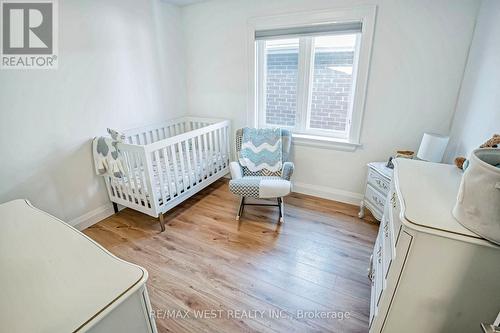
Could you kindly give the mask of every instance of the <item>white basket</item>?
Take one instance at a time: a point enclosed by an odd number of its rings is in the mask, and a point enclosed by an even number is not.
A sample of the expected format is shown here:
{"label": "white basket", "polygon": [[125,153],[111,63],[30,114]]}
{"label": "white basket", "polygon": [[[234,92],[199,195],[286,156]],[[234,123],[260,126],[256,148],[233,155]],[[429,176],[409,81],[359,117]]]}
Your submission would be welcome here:
{"label": "white basket", "polygon": [[494,165],[500,164],[500,149],[477,149],[472,152],[469,162],[469,165],[464,173],[461,183],[456,203],[452,212],[455,218],[465,227],[486,239],[500,245],[500,168],[495,167]]}

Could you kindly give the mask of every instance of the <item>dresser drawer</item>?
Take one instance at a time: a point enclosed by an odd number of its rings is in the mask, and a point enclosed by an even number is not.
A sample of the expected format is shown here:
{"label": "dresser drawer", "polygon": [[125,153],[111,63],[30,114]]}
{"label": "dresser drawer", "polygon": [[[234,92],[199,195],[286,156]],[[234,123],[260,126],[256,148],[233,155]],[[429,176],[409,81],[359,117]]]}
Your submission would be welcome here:
{"label": "dresser drawer", "polygon": [[[386,254],[384,247],[384,232],[382,227],[381,227],[377,236],[372,255],[370,259],[370,272],[369,276],[371,281],[371,292],[370,315],[370,323],[375,316],[376,318],[378,311],[383,292],[386,287],[385,278],[385,266],[384,262]],[[389,258],[391,252],[389,250]]]}
{"label": "dresser drawer", "polygon": [[377,211],[371,213],[376,213],[373,215],[377,215],[379,216],[375,216],[380,220],[381,216],[382,216],[386,199],[380,192],[374,189],[374,187],[369,184],[368,184],[366,188],[365,198],[369,207]]}
{"label": "dresser drawer", "polygon": [[[380,296],[377,296],[376,292],[374,293],[375,299],[373,318],[370,325],[369,330],[370,333],[390,332],[405,332],[405,330],[382,330],[382,326],[391,305],[392,299],[401,276],[406,258],[411,244],[412,238],[410,235],[403,231],[402,230],[396,250],[397,258],[393,259],[387,276],[386,283],[383,288]],[[377,281],[375,279],[375,285],[371,290],[377,290],[376,285]],[[374,265],[376,264],[374,259]]]}
{"label": "dresser drawer", "polygon": [[368,184],[372,185],[373,187],[382,193],[384,197],[386,197],[389,191],[390,187],[390,181],[384,177],[379,174],[378,172],[371,168],[369,168],[368,173]]}

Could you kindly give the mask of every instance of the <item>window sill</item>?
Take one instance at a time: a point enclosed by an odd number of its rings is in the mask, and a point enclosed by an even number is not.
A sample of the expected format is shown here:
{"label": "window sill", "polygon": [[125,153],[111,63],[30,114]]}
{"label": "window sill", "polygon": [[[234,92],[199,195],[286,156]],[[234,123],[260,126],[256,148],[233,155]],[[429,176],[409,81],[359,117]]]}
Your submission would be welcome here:
{"label": "window sill", "polygon": [[335,150],[346,151],[352,152],[362,146],[362,145],[358,143],[350,142],[348,140],[329,137],[312,135],[298,134],[292,134],[293,138],[293,144],[300,146],[303,146],[319,148]]}

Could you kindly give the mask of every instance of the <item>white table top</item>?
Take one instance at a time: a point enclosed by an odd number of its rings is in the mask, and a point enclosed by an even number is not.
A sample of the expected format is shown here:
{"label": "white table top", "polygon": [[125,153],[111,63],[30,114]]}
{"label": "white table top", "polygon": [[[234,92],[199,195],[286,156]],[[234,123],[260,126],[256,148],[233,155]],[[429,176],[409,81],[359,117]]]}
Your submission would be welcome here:
{"label": "white table top", "polygon": [[455,204],[463,172],[453,165],[435,163],[409,159],[398,158],[394,160],[395,170],[395,176],[398,183],[396,184],[399,189],[405,207],[403,213],[407,221],[417,225],[470,237],[481,239],[483,238],[464,227],[452,216],[452,210]]}
{"label": "white table top", "polygon": [[377,170],[388,179],[392,179],[393,171],[393,169],[391,169],[386,166],[387,164],[387,162],[371,162],[367,164],[370,167]]}
{"label": "white table top", "polygon": [[118,259],[89,238],[63,222],[33,207],[23,200],[16,200],[0,205],[0,331],[12,333],[43,332],[72,332],[77,330],[101,312],[113,306],[125,292],[145,282],[148,274],[142,268]]}

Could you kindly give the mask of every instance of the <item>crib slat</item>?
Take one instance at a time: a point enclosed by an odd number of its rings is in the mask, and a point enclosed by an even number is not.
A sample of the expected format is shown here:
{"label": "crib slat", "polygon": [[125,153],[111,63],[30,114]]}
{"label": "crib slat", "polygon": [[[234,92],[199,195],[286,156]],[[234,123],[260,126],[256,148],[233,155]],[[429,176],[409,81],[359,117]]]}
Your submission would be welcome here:
{"label": "crib slat", "polygon": [[137,189],[135,185],[135,180],[131,172],[133,170],[133,163],[132,158],[130,155],[134,153],[128,152],[125,155],[125,162],[127,165],[127,176],[128,180],[129,196],[127,199],[129,201],[133,201],[131,202],[135,203],[137,193]]}
{"label": "crib slat", "polygon": [[163,151],[164,159],[166,167],[166,176],[168,184],[169,194],[169,199],[170,201],[173,197],[175,192],[174,190],[174,187],[172,183],[171,165],[170,160],[168,156],[168,153],[167,148],[163,148],[162,151]]}
{"label": "crib slat", "polygon": [[196,142],[197,137],[193,137],[192,140],[192,147],[193,159],[193,163],[195,183],[197,184],[200,180],[200,170],[201,164],[199,161],[197,144],[197,140]]}
{"label": "crib slat", "polygon": [[110,176],[110,181],[112,185],[113,191],[115,195],[117,198],[121,198],[120,192],[119,191],[119,187],[115,179],[115,178]]}
{"label": "crib slat", "polygon": [[123,157],[124,155],[124,159],[125,165],[128,181],[127,201],[131,201],[135,204],[135,193],[137,193],[137,191],[135,188],[135,182],[131,174],[132,167],[130,159],[130,152],[124,152]]}
{"label": "crib slat", "polygon": [[186,172],[184,157],[183,149],[182,144],[183,141],[182,141],[177,144],[178,145],[179,157],[181,170],[181,174],[182,186],[184,188],[184,192],[188,190],[188,185],[185,178]]}
{"label": "crib slat", "polygon": [[176,190],[176,191],[172,194],[176,196],[180,194],[179,184],[178,169],[177,156],[175,149],[175,144],[173,144],[169,146],[171,154],[172,159],[173,171],[174,178],[175,182],[174,186]]}
{"label": "crib slat", "polygon": [[134,167],[132,175],[134,181],[135,181],[137,188],[136,196],[137,198],[137,204],[142,206],[142,194],[144,191],[139,175],[140,171],[140,166],[139,159],[137,155],[138,154],[134,152],[133,154],[132,152],[133,159],[133,163]]}
{"label": "crib slat", "polygon": [[205,165],[204,171],[204,178],[208,178],[209,176],[208,154],[208,148],[207,139],[208,133],[204,133],[206,134],[202,134],[203,140],[203,152],[204,152],[203,156],[203,160]]}
{"label": "crib slat", "polygon": [[129,167],[128,173],[129,183],[132,183],[134,188],[133,193],[133,202],[138,204],[141,205],[141,201],[139,192],[140,188],[140,185],[138,184],[136,175],[137,163],[135,156],[136,152],[131,152],[129,153],[130,165],[130,169]]}
{"label": "crib slat", "polygon": [[189,146],[189,139],[185,141],[184,140],[185,148],[186,148],[185,151],[187,166],[187,177],[189,182],[188,186],[189,188],[193,186],[194,184],[193,176],[194,170],[192,167],[191,158],[191,150]]}
{"label": "crib slat", "polygon": [[200,167],[201,169],[201,164],[198,160],[197,153],[198,149],[196,141],[199,137],[198,136],[192,138],[192,146],[194,173],[194,178],[196,185],[200,180],[201,176],[201,172]]}
{"label": "crib slat", "polygon": [[227,167],[224,157],[225,155],[225,141],[224,132],[224,128],[222,128],[220,129],[221,147],[220,155],[221,161],[221,167],[223,168]]}
{"label": "crib slat", "polygon": [[202,135],[199,135],[196,137],[197,141],[197,148],[198,160],[199,174],[198,172],[199,181],[202,182],[204,178],[204,172],[203,159],[202,140]]}
{"label": "crib slat", "polygon": [[230,154],[230,146],[229,142],[230,138],[229,128],[230,127],[226,126],[224,128],[224,140],[226,149],[225,150],[225,158],[226,166],[230,165],[229,164]]}
{"label": "crib slat", "polygon": [[[164,178],[163,167],[163,163],[161,163],[165,161],[160,158],[160,155],[158,150],[157,149],[154,153],[154,158],[156,165],[156,171],[158,174],[159,183],[160,189],[160,194],[162,199],[162,203],[165,204],[166,200],[166,195]],[[156,185],[152,184],[152,187]]]}
{"label": "crib slat", "polygon": [[215,131],[213,130],[209,132],[208,131],[209,139],[209,144],[210,148],[209,153],[209,158],[207,162],[209,163],[209,165],[210,175],[214,173],[215,171],[214,163],[215,155],[214,137]]}
{"label": "crib slat", "polygon": [[[130,187],[129,186],[125,181],[123,177],[121,178],[117,178],[119,179],[118,181],[120,186],[121,198],[124,200],[128,200],[129,196]],[[124,176],[126,175],[121,175]]]}
{"label": "crib slat", "polygon": [[143,164],[139,155],[140,154],[134,153],[134,158],[136,167],[134,170],[134,175],[133,175],[137,182],[138,192],[138,198],[139,196],[138,204],[143,206],[147,206],[146,187],[146,183],[144,182],[142,174],[143,174]]}
{"label": "crib slat", "polygon": [[216,172],[217,172],[222,168],[221,165],[220,143],[220,131],[221,130],[217,129],[215,131],[215,146],[216,150],[215,154],[216,162]]}
{"label": "crib slat", "polygon": [[[153,178],[149,182],[146,175],[148,165],[144,159],[143,160],[142,155],[138,155],[141,163],[141,170],[140,174],[142,183],[144,185],[142,193],[145,200],[144,202],[144,206],[148,208],[148,194],[149,196],[149,200],[153,200],[155,198],[154,197],[153,193],[148,193],[148,185],[152,185]],[[155,187],[151,186],[151,191],[153,191]],[[150,204],[154,204],[151,201]]]}

